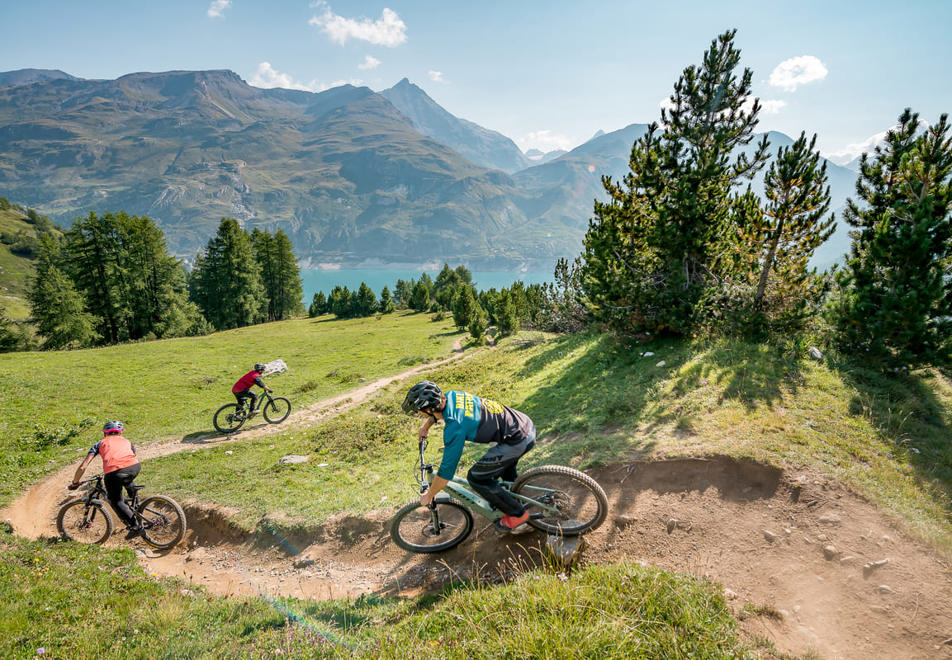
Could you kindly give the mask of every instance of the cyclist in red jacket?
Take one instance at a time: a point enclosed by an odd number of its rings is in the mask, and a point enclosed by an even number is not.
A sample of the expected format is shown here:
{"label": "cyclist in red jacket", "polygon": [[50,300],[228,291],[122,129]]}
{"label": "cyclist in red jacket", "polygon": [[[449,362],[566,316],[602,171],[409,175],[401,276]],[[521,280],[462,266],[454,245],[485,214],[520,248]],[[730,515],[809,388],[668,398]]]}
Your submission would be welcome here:
{"label": "cyclist in red jacket", "polygon": [[103,428],[104,438],[91,447],[87,455],[78,467],[69,488],[73,490],[77,488],[86,468],[95,456],[99,455],[103,461],[104,483],[109,501],[128,531],[126,538],[132,538],[142,531],[140,523],[135,519],[133,512],[121,495],[124,486],[131,499],[135,493],[129,488],[140,471],[140,465],[133,446],[122,434],[124,427],[122,421],[107,421]]}
{"label": "cyclist in red jacket", "polygon": [[250,417],[258,412],[255,407],[257,399],[257,395],[251,390],[252,385],[256,385],[269,392],[274,391],[263,383],[261,376],[265,370],[265,365],[261,363],[256,363],[253,369],[240,378],[233,387],[232,391],[238,402],[239,409],[242,409],[245,399],[250,399],[250,405],[248,409],[248,416]]}

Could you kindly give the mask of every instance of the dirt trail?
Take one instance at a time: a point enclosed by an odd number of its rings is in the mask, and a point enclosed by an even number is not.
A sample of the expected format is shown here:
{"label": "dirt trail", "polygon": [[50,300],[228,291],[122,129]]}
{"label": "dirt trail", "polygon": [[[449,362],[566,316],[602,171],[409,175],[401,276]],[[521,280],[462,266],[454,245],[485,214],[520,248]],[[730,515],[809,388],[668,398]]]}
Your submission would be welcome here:
{"label": "dirt trail", "polygon": [[[603,527],[587,536],[582,562],[632,561],[700,575],[724,585],[729,606],[741,616],[746,633],[768,637],[784,653],[818,652],[823,658],[952,658],[952,568],[932,551],[904,534],[870,503],[813,471],[791,468],[787,470],[721,457],[642,462],[590,472],[607,491],[613,509]],[[386,529],[392,508],[363,516],[341,515],[292,539],[270,530],[248,538],[229,525],[226,512],[198,504],[186,507],[190,530],[184,542],[166,554],[136,545],[142,565],[151,573],[177,576],[219,595],[282,595],[314,599],[399,594],[410,595],[438,587],[454,577],[477,575],[494,581],[539,563],[546,537],[534,531],[500,537],[480,518],[472,537],[455,550],[435,556],[417,556],[400,551],[390,540]],[[0,516],[9,519],[18,534],[31,537],[56,535],[51,522],[73,467],[39,483]],[[358,403],[382,386],[432,366],[425,365],[297,413],[294,421],[305,423]],[[195,447],[196,438],[143,447],[144,459]],[[261,424],[237,435],[242,438],[281,430]]]}
{"label": "dirt trail", "polygon": [[[364,384],[354,390],[317,402],[306,408],[293,411],[285,422],[276,426],[266,423],[260,416],[234,434],[224,436],[215,432],[191,434],[181,438],[172,438],[146,444],[136,442],[137,457],[142,461],[204,446],[215,445],[285,432],[289,427],[306,425],[353,407],[367,400],[370,396],[386,386],[448,362],[465,359],[472,355],[462,355],[462,339],[457,339],[453,348],[454,354],[449,357],[412,368],[401,373]],[[51,532],[55,533],[55,515],[60,505],[75,495],[66,489],[83,454],[77,454],[76,462],[47,477],[31,487],[7,507],[0,510],[0,518],[13,526],[15,533],[26,538],[35,539]],[[85,471],[87,477],[101,470],[101,462],[96,458]]]}

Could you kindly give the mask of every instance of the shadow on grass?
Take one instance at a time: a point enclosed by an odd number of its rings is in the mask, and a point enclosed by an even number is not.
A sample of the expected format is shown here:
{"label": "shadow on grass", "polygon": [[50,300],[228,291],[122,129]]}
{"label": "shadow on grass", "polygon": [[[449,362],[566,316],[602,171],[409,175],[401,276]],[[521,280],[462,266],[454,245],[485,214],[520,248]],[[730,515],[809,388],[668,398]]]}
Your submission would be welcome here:
{"label": "shadow on grass", "polygon": [[[613,462],[650,453],[654,447],[654,442],[632,440],[630,430],[643,422],[649,394],[665,375],[660,369],[655,369],[640,359],[640,353],[607,336],[595,337],[583,333],[561,337],[549,343],[547,349],[529,358],[514,376],[517,380],[531,377],[550,368],[555,374],[523,402],[520,409],[532,418],[546,432],[529,458],[531,465],[544,461],[582,467]],[[516,348],[521,350],[536,345],[532,341]],[[566,359],[572,353],[578,353],[577,357]]]}
{"label": "shadow on grass", "polygon": [[928,484],[941,493],[943,506],[947,513],[952,513],[952,435],[952,423],[948,411],[949,404],[942,401],[937,394],[936,378],[950,378],[943,371],[888,374],[873,367],[846,363],[832,366],[855,393],[849,404],[850,413],[865,418],[878,430],[883,449],[895,458],[899,471],[914,473],[918,480]]}
{"label": "shadow on grass", "polygon": [[713,384],[721,388],[719,403],[731,400],[737,401],[751,411],[761,405],[772,405],[782,401],[784,389],[795,393],[803,380],[799,358],[794,355],[785,354],[781,348],[765,344],[755,344],[736,342],[722,342],[710,348],[681,370],[673,389],[674,396],[683,396],[697,388]]}

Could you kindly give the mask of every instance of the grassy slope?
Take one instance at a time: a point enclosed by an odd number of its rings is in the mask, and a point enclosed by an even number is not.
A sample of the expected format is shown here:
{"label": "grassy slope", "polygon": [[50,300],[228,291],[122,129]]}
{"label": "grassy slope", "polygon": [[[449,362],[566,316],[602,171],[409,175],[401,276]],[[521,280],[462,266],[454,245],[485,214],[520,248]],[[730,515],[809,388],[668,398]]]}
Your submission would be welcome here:
{"label": "grassy slope", "polygon": [[[581,466],[668,455],[718,453],[815,466],[854,486],[946,551],[950,550],[952,383],[940,375],[921,373],[893,378],[792,357],[756,346],[724,343],[706,348],[682,344],[625,347],[603,337],[523,335],[461,363],[437,369],[430,375],[442,383],[490,396],[525,410],[536,420],[544,439],[525,463],[560,462]],[[128,552],[22,542],[2,536],[0,581],[8,602],[0,620],[14,621],[3,636],[6,654],[25,655],[46,643],[71,656],[101,653],[100,639],[120,640],[132,658],[165,653],[200,656],[220,647],[238,656],[261,656],[278,650],[291,655],[375,655],[399,658],[416,649],[443,657],[529,656],[540,649],[602,658],[608,648],[617,655],[719,657],[744,653],[716,588],[669,574],[622,566],[588,569],[565,582],[545,571],[533,573],[504,588],[460,587],[434,599],[308,603],[196,598],[138,573]],[[291,428],[266,442],[248,441],[215,448],[148,462],[149,486],[244,510],[239,520],[247,525],[264,512],[289,524],[312,525],[336,510],[365,511],[380,506],[381,497],[399,501],[409,498],[414,421],[397,413],[404,384],[390,387],[362,408],[313,428]],[[147,399],[128,403],[142,428],[164,434],[182,430],[192,420],[207,428],[207,413],[177,418]],[[322,362],[274,384],[285,393],[307,384],[309,400],[344,386],[324,376],[333,370]],[[68,614],[83,604],[72,600],[78,593],[106,603],[99,609],[117,615],[97,619],[98,631],[76,644]],[[61,363],[69,354],[55,354],[32,365],[36,383],[56,373],[89,386],[99,372]],[[189,365],[219,351],[227,356],[255,339],[222,333],[174,359]],[[340,331],[339,345],[348,345],[372,326],[367,321],[319,323],[322,332]],[[181,349],[176,340],[130,347],[129,363],[140,364],[151,347],[157,361]],[[280,345],[285,356],[294,336],[314,332],[305,320],[261,328],[264,336],[289,329]],[[66,416],[72,401],[50,390],[38,414],[49,420]],[[33,630],[24,624],[25,602],[50,603],[56,613]],[[149,392],[169,386],[165,369],[136,371],[138,388]],[[277,467],[275,458],[289,452],[313,454],[308,465]],[[503,626],[466,623],[498,621],[504,615],[516,618],[518,646]],[[188,387],[215,401],[223,385],[198,383]],[[427,336],[425,317],[392,319]],[[79,569],[93,564],[109,568],[115,577],[103,584],[99,572]],[[610,644],[575,648],[553,640],[568,639]],[[13,482],[23,483],[25,470],[14,465],[7,471]],[[286,497],[285,492],[308,492],[307,505]],[[583,605],[591,601],[605,606],[594,617]],[[107,591],[121,587],[128,596],[106,599]],[[146,600],[160,604],[156,613],[139,607]],[[73,579],[69,597],[56,586]],[[329,633],[342,647],[321,642]],[[145,632],[133,643],[129,628]],[[677,646],[698,639],[697,648]],[[640,592],[651,596],[635,603]]]}
{"label": "grassy slope", "polygon": [[[8,246],[0,243],[0,305],[11,319],[26,319],[29,315],[29,308],[25,298],[28,285],[28,279],[34,270],[30,259],[12,254]],[[15,234],[22,231],[32,234],[34,230],[34,226],[23,219],[23,214],[12,208],[6,210],[0,209],[0,231]]]}
{"label": "grassy slope", "polygon": [[[776,463],[814,466],[871,498],[920,536],[952,553],[952,449],[948,441],[952,427],[952,381],[929,371],[890,379],[874,373],[791,357],[763,347],[724,343],[707,348],[680,344],[652,346],[654,357],[639,357],[645,347],[631,349],[604,338],[581,336],[528,340],[524,337],[460,363],[435,370],[429,376],[446,385],[481,393],[526,411],[536,421],[542,440],[523,463],[565,463],[581,467],[649,457],[722,454]],[[338,510],[365,511],[411,498],[414,421],[398,413],[406,384],[391,386],[365,407],[314,428],[290,429],[280,436],[162,458],[149,465],[150,481],[178,496],[216,502],[241,511],[236,522],[249,526],[264,515],[291,525],[313,525]],[[312,454],[313,460],[305,465],[279,466],[275,461],[286,453]],[[310,492],[306,503],[292,494]],[[440,445],[438,429],[432,437],[434,448]],[[219,475],[210,486],[205,472]]]}
{"label": "grassy slope", "polygon": [[234,401],[230,386],[256,362],[282,358],[290,369],[264,381],[299,408],[358,386],[361,379],[370,380],[401,372],[418,363],[448,356],[457,337],[449,321],[432,322],[428,315],[396,314],[360,320],[334,321],[327,317],[261,325],[205,336],[65,352],[0,354],[0,380],[6,384],[7,411],[0,421],[0,435],[13,448],[0,456],[0,465],[10,477],[0,487],[0,503],[21,491],[25,483],[78,458],[98,437],[98,428],[107,419],[122,419],[133,441],[212,431],[212,414],[222,404]]}

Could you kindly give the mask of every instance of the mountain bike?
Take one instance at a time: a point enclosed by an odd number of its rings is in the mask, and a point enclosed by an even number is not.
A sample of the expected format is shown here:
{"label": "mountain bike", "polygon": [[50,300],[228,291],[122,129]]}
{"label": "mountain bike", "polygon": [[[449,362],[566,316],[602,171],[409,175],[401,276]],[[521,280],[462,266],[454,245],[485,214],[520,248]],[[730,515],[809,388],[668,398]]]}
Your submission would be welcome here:
{"label": "mountain bike", "polygon": [[[80,482],[80,485],[96,482],[83,497],[68,502],[59,509],[56,522],[59,533],[65,538],[84,543],[102,543],[113,533],[114,521],[107,508],[107,494],[104,484],[104,474]],[[145,486],[134,484],[128,487],[133,492],[132,499],[125,499],[142,529],[141,535],[147,543],[158,549],[167,549],[173,547],[184,537],[186,530],[186,518],[181,506],[169,497],[160,495],[150,496],[139,502],[138,491]]]}
{"label": "mountain bike", "polygon": [[[539,466],[526,471],[513,482],[501,481],[501,485],[526,506],[530,513],[527,523],[535,529],[554,535],[577,536],[598,528],[606,518],[609,506],[605,492],[594,479],[580,471],[564,466]],[[473,530],[475,512],[492,521],[500,519],[504,513],[492,508],[488,502],[474,491],[466,479],[455,475],[429,506],[422,506],[418,500],[405,505],[396,512],[390,524],[390,535],[394,542],[404,550],[420,553],[432,553],[446,551],[462,543]],[[424,453],[428,441],[422,438],[419,443],[419,460],[413,472],[422,494],[432,482],[436,466],[425,462]]]}
{"label": "mountain bike", "polygon": [[264,391],[258,399],[260,406],[258,410],[252,410],[250,400],[247,406],[236,403],[225,404],[215,412],[213,420],[214,426],[219,432],[227,434],[234,433],[249,419],[255,415],[260,410],[267,421],[272,424],[277,424],[283,421],[289,416],[291,405],[288,399],[283,397],[272,397],[270,392]]}

